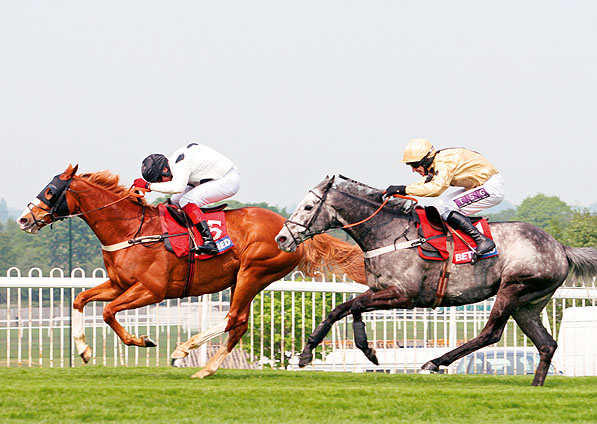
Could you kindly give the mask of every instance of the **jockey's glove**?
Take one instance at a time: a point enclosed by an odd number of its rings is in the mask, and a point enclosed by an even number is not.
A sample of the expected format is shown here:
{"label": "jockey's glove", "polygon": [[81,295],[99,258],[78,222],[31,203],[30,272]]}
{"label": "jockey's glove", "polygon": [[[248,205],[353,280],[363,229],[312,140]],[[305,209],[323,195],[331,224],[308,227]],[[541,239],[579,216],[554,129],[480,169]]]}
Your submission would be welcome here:
{"label": "jockey's glove", "polygon": [[404,185],[390,185],[386,190],[385,195],[389,197],[395,194],[404,195],[406,195],[406,190],[405,192],[406,186]]}
{"label": "jockey's glove", "polygon": [[133,187],[137,187],[145,189],[149,191],[150,191],[149,184],[150,183],[141,178],[136,178],[133,183]]}

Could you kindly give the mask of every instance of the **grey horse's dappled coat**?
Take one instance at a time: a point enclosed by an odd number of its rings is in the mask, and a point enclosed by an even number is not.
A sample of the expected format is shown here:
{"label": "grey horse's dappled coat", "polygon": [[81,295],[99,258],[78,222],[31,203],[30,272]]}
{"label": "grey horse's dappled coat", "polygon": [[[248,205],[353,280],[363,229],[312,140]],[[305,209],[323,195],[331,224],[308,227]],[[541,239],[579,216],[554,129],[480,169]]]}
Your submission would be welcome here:
{"label": "grey horse's dappled coat", "polygon": [[[477,337],[423,366],[424,370],[435,371],[480,348],[499,341],[510,315],[514,318],[522,330],[533,342],[539,351],[541,359],[533,381],[533,385],[542,385],[557,345],[541,323],[540,313],[555,291],[570,273],[579,277],[590,277],[597,274],[597,250],[590,248],[572,248],[564,246],[544,231],[530,224],[519,222],[499,222],[489,224],[500,255],[478,261],[475,265],[467,264],[454,265],[441,306],[451,306],[475,303],[496,295],[495,302],[486,325]],[[442,261],[430,261],[421,258],[416,248],[395,251],[365,259],[368,291],[333,310],[310,337],[301,356],[301,365],[306,365],[312,359],[312,350],[322,341],[334,322],[350,314],[354,318],[355,343],[371,361],[377,363],[375,352],[369,348],[361,316],[363,312],[379,309],[430,307],[434,304],[439,277],[442,269]],[[308,193],[276,238],[280,248],[289,251],[314,234],[368,219],[380,206],[383,192],[344,177],[339,182],[334,177],[326,179]],[[362,224],[344,229],[365,252],[404,241],[417,239],[418,235],[412,214],[413,202],[406,199],[392,199],[376,215]]]}

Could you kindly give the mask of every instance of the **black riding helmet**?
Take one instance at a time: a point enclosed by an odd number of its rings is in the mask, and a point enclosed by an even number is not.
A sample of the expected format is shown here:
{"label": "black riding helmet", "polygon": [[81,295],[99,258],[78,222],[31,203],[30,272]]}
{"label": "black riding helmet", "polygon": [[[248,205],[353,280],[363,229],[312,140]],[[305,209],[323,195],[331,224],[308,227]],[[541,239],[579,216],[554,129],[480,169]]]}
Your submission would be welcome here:
{"label": "black riding helmet", "polygon": [[[152,154],[145,158],[142,163],[141,171],[143,178],[147,181],[152,183],[157,182],[163,177],[161,176],[172,177],[172,175],[168,161],[168,160],[164,155],[160,154]],[[166,168],[166,171],[163,170]]]}

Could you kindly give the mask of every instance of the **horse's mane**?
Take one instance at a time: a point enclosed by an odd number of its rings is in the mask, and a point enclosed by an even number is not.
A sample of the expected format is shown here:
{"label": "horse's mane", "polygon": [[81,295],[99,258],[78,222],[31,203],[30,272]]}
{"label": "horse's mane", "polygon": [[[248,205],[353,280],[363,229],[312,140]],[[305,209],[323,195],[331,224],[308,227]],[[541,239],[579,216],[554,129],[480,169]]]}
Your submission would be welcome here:
{"label": "horse's mane", "polygon": [[337,176],[337,181],[341,181],[337,185],[337,190],[359,197],[365,199],[374,201],[378,201],[383,191],[369,186],[365,184],[349,178],[341,176]]}
{"label": "horse's mane", "polygon": [[[129,194],[129,188],[120,184],[119,175],[113,173],[107,170],[91,173],[83,173],[78,176],[92,184],[105,189],[115,194],[120,197],[123,197]],[[136,198],[130,197],[131,201],[137,202]],[[148,205],[144,198],[142,200],[143,204]]]}
{"label": "horse's mane", "polygon": [[[357,197],[380,205],[382,202],[381,197],[384,191],[384,190],[371,187],[365,184],[349,178],[341,176],[338,177],[341,182],[337,184],[336,189],[340,191]],[[391,198],[387,204],[392,207],[401,206],[404,204],[404,200],[397,198]]]}

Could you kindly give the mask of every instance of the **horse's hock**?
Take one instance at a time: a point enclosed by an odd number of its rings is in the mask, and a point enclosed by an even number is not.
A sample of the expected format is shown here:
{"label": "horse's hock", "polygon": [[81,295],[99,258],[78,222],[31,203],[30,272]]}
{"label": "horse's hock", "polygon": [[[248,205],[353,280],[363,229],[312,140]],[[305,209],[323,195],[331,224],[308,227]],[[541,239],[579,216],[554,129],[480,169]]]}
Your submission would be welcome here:
{"label": "horse's hock", "polygon": [[[222,364],[219,368],[234,369],[258,369],[259,367],[257,363],[250,364],[248,353],[239,348],[235,348],[228,355]],[[199,368],[205,365],[201,360],[201,348],[190,350],[189,355],[179,360],[177,367],[186,367]],[[222,345],[209,343],[206,347],[207,351],[206,357],[209,358],[213,357],[217,351]]]}

